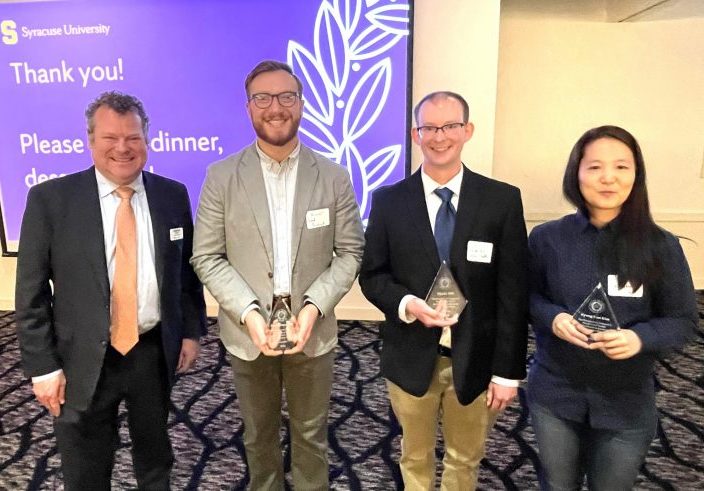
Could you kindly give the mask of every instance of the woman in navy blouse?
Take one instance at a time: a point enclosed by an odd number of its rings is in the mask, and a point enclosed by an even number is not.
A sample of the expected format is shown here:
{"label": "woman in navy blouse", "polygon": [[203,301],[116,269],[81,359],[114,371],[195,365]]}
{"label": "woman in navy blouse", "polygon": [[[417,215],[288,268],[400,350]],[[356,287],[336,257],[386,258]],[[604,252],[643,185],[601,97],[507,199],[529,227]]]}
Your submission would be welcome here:
{"label": "woman in navy blouse", "polygon": [[[595,490],[627,490],[632,488],[656,430],[657,420],[654,391],[653,368],[655,359],[671,349],[680,347],[696,333],[698,316],[691,275],[678,239],[655,224],[650,214],[643,157],[637,141],[628,131],[614,126],[602,126],[588,131],[577,141],[569,158],[563,181],[563,194],[577,209],[577,213],[537,226],[530,235],[531,263],[531,321],[536,334],[537,349],[528,380],[528,402],[542,465],[541,487],[550,490],[580,490],[585,474],[589,488]],[[621,329],[593,331],[571,317],[599,282],[603,286]]]}

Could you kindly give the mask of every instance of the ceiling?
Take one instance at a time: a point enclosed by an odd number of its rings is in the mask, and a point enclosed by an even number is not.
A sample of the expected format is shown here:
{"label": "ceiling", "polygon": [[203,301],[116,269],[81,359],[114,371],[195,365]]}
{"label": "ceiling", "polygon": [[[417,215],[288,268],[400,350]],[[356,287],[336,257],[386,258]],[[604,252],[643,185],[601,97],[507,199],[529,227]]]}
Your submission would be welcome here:
{"label": "ceiling", "polygon": [[502,0],[502,14],[528,16],[553,17],[574,20],[609,22],[636,22],[669,20],[700,17],[704,17],[704,0]]}

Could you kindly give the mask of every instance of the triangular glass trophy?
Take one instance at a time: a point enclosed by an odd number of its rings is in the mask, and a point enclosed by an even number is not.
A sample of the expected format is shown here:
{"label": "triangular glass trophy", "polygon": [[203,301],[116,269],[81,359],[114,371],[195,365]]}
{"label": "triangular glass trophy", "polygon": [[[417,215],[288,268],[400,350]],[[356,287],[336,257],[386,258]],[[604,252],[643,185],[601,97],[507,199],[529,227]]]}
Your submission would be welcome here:
{"label": "triangular glass trophy", "polygon": [[444,318],[447,319],[453,318],[457,319],[465,307],[468,302],[464,296],[452,274],[448,265],[443,261],[438,271],[427,295],[425,301],[432,308],[444,312]]}
{"label": "triangular glass trophy", "polygon": [[278,297],[274,305],[269,320],[269,327],[270,331],[267,342],[270,349],[283,351],[291,349],[297,344],[297,334],[294,329],[294,325],[292,321],[293,315],[285,297]]}
{"label": "triangular glass trophy", "polygon": [[615,314],[601,283],[599,283],[582,303],[572,317],[586,327],[595,331],[602,331],[610,329],[619,329],[619,325]]}

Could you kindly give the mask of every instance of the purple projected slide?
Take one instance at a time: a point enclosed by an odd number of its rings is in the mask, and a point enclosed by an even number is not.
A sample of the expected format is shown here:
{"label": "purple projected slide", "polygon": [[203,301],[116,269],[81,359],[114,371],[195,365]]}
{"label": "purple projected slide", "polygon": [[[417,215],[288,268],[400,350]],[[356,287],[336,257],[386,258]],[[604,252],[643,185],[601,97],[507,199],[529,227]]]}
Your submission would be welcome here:
{"label": "purple projected slide", "polygon": [[28,189],[39,182],[89,167],[92,163],[87,143],[83,110],[101,92],[115,89],[141,98],[151,120],[148,170],[186,183],[195,209],[207,166],[255,140],[245,109],[244,77],[255,64],[266,58],[289,62],[304,84],[305,113],[300,127],[303,142],[347,168],[352,178],[363,219],[368,218],[371,190],[403,178],[406,172],[408,59],[410,0],[235,0],[171,0],[107,0],[0,4],[0,200],[4,251],[15,251]]}

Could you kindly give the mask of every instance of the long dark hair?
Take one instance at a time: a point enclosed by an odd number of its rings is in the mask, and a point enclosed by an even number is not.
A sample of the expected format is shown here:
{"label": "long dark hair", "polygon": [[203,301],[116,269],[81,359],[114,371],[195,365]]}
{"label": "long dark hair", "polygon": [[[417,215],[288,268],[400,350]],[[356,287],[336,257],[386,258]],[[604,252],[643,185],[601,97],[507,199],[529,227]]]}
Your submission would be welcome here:
{"label": "long dark hair", "polygon": [[643,283],[651,284],[661,276],[662,265],[658,255],[664,239],[663,232],[652,219],[646,185],[646,173],[644,161],[640,147],[634,136],[623,128],[608,125],[590,129],[584,133],[576,143],[571,151],[563,179],[563,193],[567,200],[579,209],[585,216],[589,216],[587,204],[579,189],[579,168],[586,146],[598,139],[609,138],[617,140],[625,144],[632,152],[635,164],[635,179],[632,190],[624,203],[618,216],[608,228],[607,233],[599,248],[599,253],[602,269],[618,272],[619,285],[623,287],[628,280],[635,290]]}

